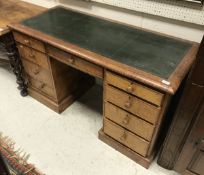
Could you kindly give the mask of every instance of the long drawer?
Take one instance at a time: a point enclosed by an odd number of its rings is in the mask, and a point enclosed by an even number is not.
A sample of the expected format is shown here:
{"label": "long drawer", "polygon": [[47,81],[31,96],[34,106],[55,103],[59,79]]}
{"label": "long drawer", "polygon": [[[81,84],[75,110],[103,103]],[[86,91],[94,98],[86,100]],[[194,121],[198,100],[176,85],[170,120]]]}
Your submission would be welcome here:
{"label": "long drawer", "polygon": [[105,118],[104,121],[104,133],[108,135],[126,146],[136,152],[145,157],[147,153],[149,146],[149,142],[148,142],[141,138],[128,131],[116,124]]}
{"label": "long drawer", "polygon": [[106,71],[105,76],[107,83],[119,88],[127,92],[145,100],[154,104],[161,107],[162,103],[164,96],[165,95],[157,91],[145,86],[118,75],[108,71]]}
{"label": "long drawer", "polygon": [[118,106],[143,119],[149,122],[154,124],[157,122],[160,112],[161,108],[150,104],[132,95],[130,95],[118,89],[108,85],[106,85],[105,88],[105,100],[110,102]]}
{"label": "long drawer", "polygon": [[125,111],[112,104],[108,102],[105,102],[105,117],[124,127],[136,134],[140,136],[149,141],[151,140],[154,130],[154,126],[151,124]]}
{"label": "long drawer", "polygon": [[13,33],[15,40],[16,41],[22,44],[35,49],[37,50],[45,53],[45,48],[44,44],[40,41],[24,34],[14,31],[13,32]]}
{"label": "long drawer", "polygon": [[87,61],[80,58],[69,53],[63,51],[52,46],[47,46],[47,49],[49,56],[53,57],[66,64],[84,72],[91,75],[99,78],[103,78],[103,68],[99,66]]}
{"label": "long drawer", "polygon": [[47,70],[25,59],[22,59],[22,62],[24,66],[25,71],[28,75],[34,79],[44,83],[51,87],[53,87],[53,84],[51,75],[50,71]]}
{"label": "long drawer", "polygon": [[36,89],[40,92],[47,95],[48,96],[54,99],[56,99],[56,94],[53,88],[50,87],[45,83],[41,81],[36,80],[30,77],[29,76],[29,80],[28,81],[30,86],[35,88]]}
{"label": "long drawer", "polygon": [[27,59],[32,62],[37,64],[44,68],[49,70],[49,67],[47,55],[46,55],[43,53],[37,51],[33,49],[28,47],[21,44],[18,44],[17,46],[20,54],[22,58],[23,57],[25,59]]}

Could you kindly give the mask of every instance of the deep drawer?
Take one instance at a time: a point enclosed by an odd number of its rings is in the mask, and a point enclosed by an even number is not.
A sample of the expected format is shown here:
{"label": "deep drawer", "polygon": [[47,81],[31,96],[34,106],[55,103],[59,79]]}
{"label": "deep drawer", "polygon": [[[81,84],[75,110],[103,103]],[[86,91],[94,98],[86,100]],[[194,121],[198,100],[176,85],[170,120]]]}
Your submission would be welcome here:
{"label": "deep drawer", "polygon": [[18,44],[17,46],[20,54],[22,58],[23,57],[25,59],[27,59],[33,62],[34,63],[39,65],[44,68],[49,70],[50,69],[49,66],[47,55],[43,53],[37,51],[31,48],[25,46],[21,44]]}
{"label": "deep drawer", "polygon": [[56,94],[53,88],[49,87],[50,86],[45,83],[41,81],[35,80],[32,78],[30,76],[28,81],[30,86],[38,90],[38,92],[40,92],[47,95],[48,96],[54,99],[56,99]]}
{"label": "deep drawer", "polygon": [[53,83],[50,71],[47,70],[31,62],[26,60],[27,59],[22,59],[22,62],[26,73],[31,77],[36,80],[43,82],[48,85],[48,86],[53,87]]}
{"label": "deep drawer", "polygon": [[27,35],[25,35],[21,33],[14,31],[13,33],[15,40],[16,41],[29,47],[33,48],[37,50],[45,53],[45,49],[44,44],[40,41],[31,37]]}
{"label": "deep drawer", "polygon": [[105,77],[105,81],[107,81],[107,83],[119,88],[127,92],[145,100],[154,104],[161,107],[163,99],[165,95],[157,91],[145,86],[130,80],[126,78],[120,76],[116,74],[112,73],[108,71],[106,71]]}
{"label": "deep drawer", "polygon": [[105,100],[110,102],[118,106],[143,119],[149,122],[154,124],[157,122],[160,112],[161,108],[159,107],[157,107],[146,102],[122,91],[118,89],[108,85],[107,85],[103,88],[105,88]]}
{"label": "deep drawer", "polygon": [[105,105],[105,117],[106,117],[111,120],[127,129],[149,141],[151,140],[154,130],[154,126],[139,118],[123,110],[112,104],[108,102],[106,102]]}
{"label": "deep drawer", "polygon": [[107,119],[104,119],[104,133],[108,135],[116,140],[121,143],[128,147],[134,151],[145,157],[147,153],[149,145],[149,142],[146,141],[139,137],[128,131],[116,124]]}

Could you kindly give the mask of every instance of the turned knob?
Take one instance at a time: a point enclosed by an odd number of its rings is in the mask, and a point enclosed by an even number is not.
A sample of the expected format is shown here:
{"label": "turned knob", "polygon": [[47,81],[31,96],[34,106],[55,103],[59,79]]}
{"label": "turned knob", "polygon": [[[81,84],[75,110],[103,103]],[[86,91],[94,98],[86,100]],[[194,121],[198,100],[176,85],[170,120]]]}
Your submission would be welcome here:
{"label": "turned knob", "polygon": [[124,119],[123,119],[122,123],[125,125],[127,125],[129,123],[130,117],[129,118],[128,113]]}
{"label": "turned knob", "polygon": [[24,40],[25,45],[26,44],[30,44],[30,41],[28,40]]}
{"label": "turned knob", "polygon": [[129,101],[127,102],[126,102],[124,106],[127,108],[130,108],[131,106],[131,102]]}
{"label": "turned knob", "polygon": [[132,85],[131,85],[127,87],[127,91],[130,92],[134,91],[133,90],[133,89]]}
{"label": "turned knob", "polygon": [[74,62],[74,58],[70,58],[68,59],[69,63],[73,64]]}
{"label": "turned knob", "polygon": [[119,139],[122,141],[125,141],[127,136],[126,135],[125,130],[123,134]]}
{"label": "turned knob", "polygon": [[35,56],[32,52],[29,56],[29,57],[34,58],[35,58]]}
{"label": "turned knob", "polygon": [[43,89],[45,87],[45,83],[41,83],[39,86],[39,89]]}
{"label": "turned knob", "polygon": [[40,70],[40,68],[38,66],[33,72],[35,75],[39,74]]}

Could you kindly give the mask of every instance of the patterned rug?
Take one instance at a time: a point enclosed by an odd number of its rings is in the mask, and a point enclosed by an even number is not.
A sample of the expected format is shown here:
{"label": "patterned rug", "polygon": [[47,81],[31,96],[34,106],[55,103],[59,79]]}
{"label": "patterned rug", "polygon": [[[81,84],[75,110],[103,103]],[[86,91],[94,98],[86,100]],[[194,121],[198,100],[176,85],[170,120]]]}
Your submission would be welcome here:
{"label": "patterned rug", "polygon": [[[6,165],[9,170],[11,175],[45,175],[41,173],[34,167],[34,165],[27,163],[27,161],[29,157],[30,156],[22,151],[24,150],[19,149],[15,149],[15,143],[8,137],[2,135],[2,133],[0,133],[0,152]],[[1,175],[1,171],[0,174]]]}

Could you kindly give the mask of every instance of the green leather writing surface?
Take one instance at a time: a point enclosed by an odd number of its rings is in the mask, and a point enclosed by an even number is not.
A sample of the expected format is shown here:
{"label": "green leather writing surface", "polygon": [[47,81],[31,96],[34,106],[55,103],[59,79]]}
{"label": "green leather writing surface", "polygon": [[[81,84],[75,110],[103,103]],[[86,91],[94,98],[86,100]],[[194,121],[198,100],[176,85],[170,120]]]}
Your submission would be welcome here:
{"label": "green leather writing surface", "polygon": [[94,17],[75,12],[59,7],[29,19],[22,22],[24,25],[67,42],[71,43],[96,53],[128,65],[167,79],[175,69],[181,60],[185,55],[191,46],[191,44],[183,42],[137,29],[123,25],[111,22]]}

